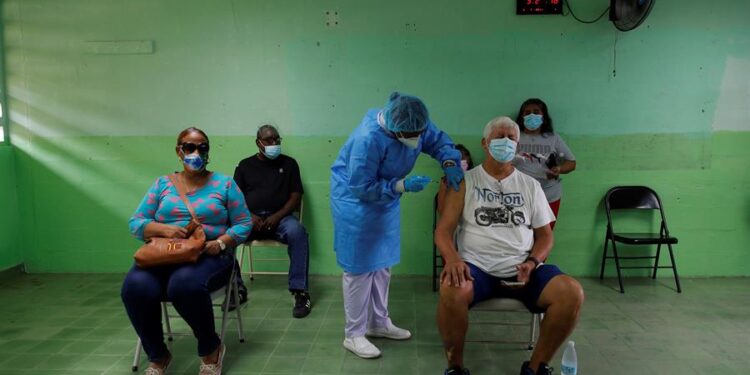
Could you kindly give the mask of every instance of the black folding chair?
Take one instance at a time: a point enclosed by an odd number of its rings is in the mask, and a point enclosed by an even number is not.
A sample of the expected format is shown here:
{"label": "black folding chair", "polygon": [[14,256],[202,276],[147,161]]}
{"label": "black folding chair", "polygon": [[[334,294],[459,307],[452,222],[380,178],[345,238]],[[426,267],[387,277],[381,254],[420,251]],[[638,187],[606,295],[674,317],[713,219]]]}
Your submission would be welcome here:
{"label": "black folding chair", "polygon": [[[618,186],[610,189],[606,194],[604,200],[608,223],[601,266],[600,279],[603,279],[606,259],[614,259],[621,293],[624,293],[621,269],[653,269],[652,278],[656,279],[658,268],[669,268],[673,269],[677,292],[681,294],[681,288],[675,262],[672,246],[678,243],[678,239],[670,235],[660,199],[655,191],[645,186]],[[613,210],[659,210],[661,217],[661,223],[659,233],[616,233],[613,227],[612,214]],[[657,245],[656,254],[652,256],[618,256],[617,242],[629,245]],[[630,259],[654,259],[654,266],[620,266],[620,260],[629,260]],[[671,266],[659,266],[659,258],[662,245],[667,245],[671,261]],[[613,256],[608,256],[608,245],[611,240]]]}

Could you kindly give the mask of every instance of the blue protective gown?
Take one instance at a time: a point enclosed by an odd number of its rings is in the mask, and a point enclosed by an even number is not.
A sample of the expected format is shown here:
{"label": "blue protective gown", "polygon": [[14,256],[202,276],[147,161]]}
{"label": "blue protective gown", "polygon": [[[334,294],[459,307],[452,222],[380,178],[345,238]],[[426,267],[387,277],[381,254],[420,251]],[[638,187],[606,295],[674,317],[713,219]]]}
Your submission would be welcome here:
{"label": "blue protective gown", "polygon": [[400,193],[394,190],[395,184],[410,173],[420,153],[424,152],[441,162],[451,159],[460,164],[461,152],[455,149],[452,140],[430,121],[427,126],[416,149],[411,149],[390,135],[377,122],[378,108],[367,112],[360,125],[354,130],[341,150],[331,169],[330,205],[334,224],[334,247],[338,265],[347,272],[355,274],[371,272],[393,266],[400,261]]}

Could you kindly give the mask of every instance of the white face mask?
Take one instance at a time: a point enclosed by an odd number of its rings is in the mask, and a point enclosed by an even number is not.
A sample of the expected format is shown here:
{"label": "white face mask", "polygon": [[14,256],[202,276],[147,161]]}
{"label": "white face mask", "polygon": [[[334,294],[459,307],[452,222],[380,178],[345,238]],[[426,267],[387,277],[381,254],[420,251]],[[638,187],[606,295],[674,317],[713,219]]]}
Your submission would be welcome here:
{"label": "white face mask", "polygon": [[419,146],[420,136],[416,136],[418,137],[406,138],[397,138],[399,141],[405,145],[410,148],[415,149]]}
{"label": "white face mask", "polygon": [[468,171],[469,169],[469,164],[467,160],[462,159],[460,162],[461,163],[461,167],[463,171]]}

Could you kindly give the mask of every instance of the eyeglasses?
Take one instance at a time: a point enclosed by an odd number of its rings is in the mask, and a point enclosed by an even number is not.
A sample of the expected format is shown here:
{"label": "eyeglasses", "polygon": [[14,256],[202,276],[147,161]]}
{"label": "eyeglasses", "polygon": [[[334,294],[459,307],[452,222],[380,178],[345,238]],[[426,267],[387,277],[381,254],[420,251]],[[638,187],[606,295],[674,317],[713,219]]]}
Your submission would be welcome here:
{"label": "eyeglasses", "polygon": [[204,154],[209,152],[210,148],[209,144],[207,143],[202,143],[198,144],[186,142],[180,145],[181,150],[186,154],[193,154],[197,149],[199,153]]}
{"label": "eyeglasses", "polygon": [[272,137],[260,138],[260,141],[265,145],[276,145],[281,144],[282,140],[282,138],[278,136],[274,137]]}

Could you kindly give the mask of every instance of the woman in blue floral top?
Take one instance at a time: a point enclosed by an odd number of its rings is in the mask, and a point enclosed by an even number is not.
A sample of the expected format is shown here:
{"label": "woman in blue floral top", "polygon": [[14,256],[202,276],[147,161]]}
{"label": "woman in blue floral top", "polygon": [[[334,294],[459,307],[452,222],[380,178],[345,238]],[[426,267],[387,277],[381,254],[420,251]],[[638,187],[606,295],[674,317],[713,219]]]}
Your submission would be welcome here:
{"label": "woman in blue floral top", "polygon": [[[151,375],[163,374],[172,357],[164,342],[161,321],[161,301],[168,300],[191,327],[198,342],[198,354],[201,358],[200,374],[220,374],[225,347],[216,333],[210,292],[226,285],[235,261],[231,252],[225,250],[235,247],[246,239],[252,228],[251,216],[246,206],[244,197],[232,178],[206,169],[209,158],[209,139],[204,132],[196,128],[188,128],[180,133],[177,140],[176,152],[183,164],[183,170],[173,176],[184,186],[187,197],[204,229],[207,240],[203,254],[196,263],[162,266],[144,269],[134,265],[126,276],[121,293],[126,310],[149,358],[150,364],[144,373]],[[140,240],[147,240],[152,237],[184,238],[188,235],[184,227],[191,221],[191,214],[167,175],[158,178],[148,191],[129,222],[130,232]]]}

